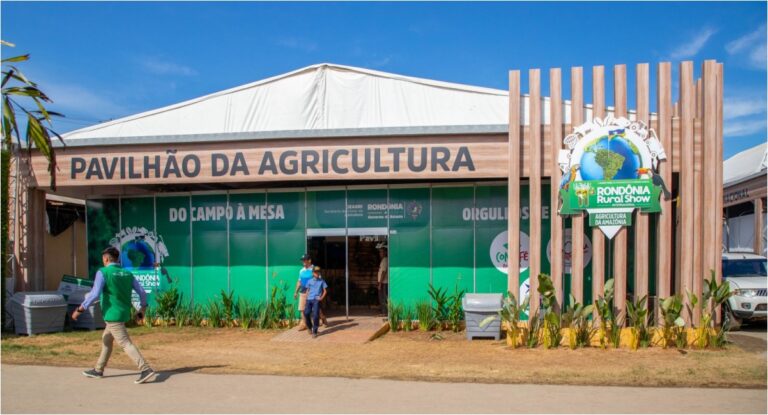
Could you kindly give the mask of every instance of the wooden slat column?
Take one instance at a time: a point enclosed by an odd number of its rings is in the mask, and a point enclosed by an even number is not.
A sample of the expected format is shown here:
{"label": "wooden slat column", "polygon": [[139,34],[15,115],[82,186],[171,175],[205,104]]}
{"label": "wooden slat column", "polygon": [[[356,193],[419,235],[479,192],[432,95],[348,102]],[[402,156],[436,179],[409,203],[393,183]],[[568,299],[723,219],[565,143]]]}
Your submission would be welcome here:
{"label": "wooden slat column", "polygon": [[[617,318],[618,324],[623,326],[626,314],[627,282],[627,237],[628,232],[626,227],[622,227],[613,238],[613,273],[615,292],[614,305],[618,313]],[[615,118],[627,117],[627,78],[625,65],[614,65],[614,98]]]}
{"label": "wooden slat column", "polygon": [[763,202],[761,197],[759,197],[754,200],[754,209],[755,213],[754,220],[755,236],[754,240],[753,249],[754,253],[758,255],[762,255],[762,230],[764,225],[763,222]]}
{"label": "wooden slat column", "polygon": [[[591,232],[592,240],[592,295],[593,301],[603,295],[605,279],[605,252],[606,238],[602,231],[598,227],[594,227]],[[595,66],[592,71],[593,83],[593,118],[605,118],[605,75],[603,66]],[[594,315],[597,317],[597,310]]]}
{"label": "wooden slat column", "polygon": [[[649,215],[636,210],[635,214],[634,255],[635,259],[634,264],[635,294],[636,300],[648,295],[649,283],[649,243],[650,239],[649,224]],[[649,102],[649,65],[645,63],[643,64],[638,64],[636,68],[636,112],[637,120],[643,122],[650,127]]]}
{"label": "wooden slat column", "polygon": [[[715,272],[718,283],[722,282],[722,258],[720,254],[721,250],[722,240],[723,208],[723,127],[723,88],[724,68],[722,62],[717,65],[718,72],[717,75],[717,83],[718,87],[717,96],[717,138],[715,146],[717,153],[716,152],[715,177],[716,181],[715,188],[715,199],[716,209],[719,215],[715,229],[718,248],[718,252],[715,259]],[[718,313],[718,322],[720,321]]]}
{"label": "wooden slat column", "polygon": [[[584,256],[583,250],[584,244],[584,217],[582,213],[571,216],[571,293],[577,302],[583,303],[583,296],[584,288],[583,284]],[[574,66],[571,70],[571,124],[574,128],[580,126],[584,121],[583,80],[583,68]]]}
{"label": "wooden slat column", "polygon": [[563,282],[563,221],[558,212],[559,204],[559,184],[561,180],[561,173],[558,163],[559,152],[562,147],[563,134],[562,121],[561,71],[558,67],[550,70],[550,140],[551,160],[550,167],[551,171],[550,190],[550,210],[551,224],[550,233],[551,255],[551,277],[556,290],[557,303],[561,308],[564,303]]}
{"label": "wooden slat column", "polygon": [[722,214],[712,207],[713,203],[716,199],[717,193],[716,188],[718,181],[716,175],[718,170],[714,167],[718,162],[717,157],[718,123],[717,104],[718,82],[717,77],[718,67],[716,61],[708,60],[704,62],[702,74],[703,117],[702,121],[703,125],[702,137],[703,147],[702,163],[703,197],[702,214],[703,226],[703,248],[702,255],[703,265],[700,274],[694,276],[698,281],[697,294],[705,278],[709,279],[711,274],[715,269],[720,252],[721,242],[716,239],[717,235],[716,228]]}
{"label": "wooden slat column", "polygon": [[[678,253],[680,260],[680,294],[692,290],[692,279],[694,263],[695,201],[694,188],[694,126],[695,96],[693,78],[693,65],[691,61],[685,61],[680,64],[680,123],[681,149],[680,196],[681,200],[680,207],[681,225],[678,229],[681,241]],[[688,313],[683,313],[687,324],[690,324]],[[685,304],[689,303],[686,295]]]}
{"label": "wooden slat column", "polygon": [[529,212],[530,218],[529,225],[530,239],[529,272],[530,296],[531,296],[530,311],[534,314],[538,309],[539,304],[538,281],[538,276],[541,270],[541,258],[540,253],[542,237],[541,224],[542,220],[541,209],[542,195],[541,191],[542,153],[541,124],[540,69],[530,69],[529,74],[529,126],[528,130],[529,160]]}
{"label": "wooden slat column", "polygon": [[509,72],[509,110],[508,175],[508,290],[519,302],[519,273],[520,219],[520,180],[521,138],[520,133],[521,129],[520,116],[520,71],[514,70]]}
{"label": "wooden slat column", "polygon": [[[673,186],[672,178],[673,161],[678,155],[674,153],[672,142],[672,102],[671,93],[672,89],[671,66],[669,62],[659,63],[657,70],[657,92],[658,128],[657,133],[668,159],[659,163],[659,174],[672,192]],[[658,219],[656,255],[656,282],[657,308],[660,303],[659,299],[670,296],[672,283],[673,245],[673,221],[672,202],[661,199],[661,212]],[[657,309],[657,322],[660,316]]]}
{"label": "wooden slat column", "polygon": [[[693,148],[694,148],[693,191],[694,205],[693,215],[694,219],[693,256],[693,264],[692,273],[690,281],[691,285],[691,291],[697,298],[701,298],[702,288],[702,280],[704,255],[703,257],[704,242],[702,235],[702,230],[709,225],[704,220],[703,212],[704,194],[703,171],[703,158],[704,144],[702,138],[702,130],[696,127],[696,122],[701,120],[703,105],[703,95],[701,92],[701,78],[696,83],[696,117],[694,121]],[[692,308],[693,312],[691,324],[698,325],[701,317],[699,307]],[[680,293],[688,297],[687,291]]]}

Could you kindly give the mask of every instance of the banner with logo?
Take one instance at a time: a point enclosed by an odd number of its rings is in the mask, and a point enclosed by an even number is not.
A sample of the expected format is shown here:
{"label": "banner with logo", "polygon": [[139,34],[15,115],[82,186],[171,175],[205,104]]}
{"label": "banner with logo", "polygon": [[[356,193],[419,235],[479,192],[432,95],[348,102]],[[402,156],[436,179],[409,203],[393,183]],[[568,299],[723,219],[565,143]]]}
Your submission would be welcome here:
{"label": "banner with logo", "polygon": [[390,297],[392,301],[400,301],[413,306],[417,301],[428,300],[428,288],[430,281],[430,190],[427,186],[418,188],[390,188],[390,201],[392,205],[390,211],[389,248],[390,276]]}
{"label": "banner with logo", "polygon": [[659,161],[667,157],[654,131],[641,122],[609,116],[604,119],[596,118],[576,128],[574,133],[563,139],[568,149],[560,151],[559,164],[563,172],[563,178],[560,184],[561,207],[560,214],[566,215],[584,211],[589,212],[589,226],[597,226],[611,239],[621,227],[631,225],[632,214],[635,209],[648,213],[660,211],[659,196],[663,192],[666,199],[671,197],[665,183],[657,171]]}

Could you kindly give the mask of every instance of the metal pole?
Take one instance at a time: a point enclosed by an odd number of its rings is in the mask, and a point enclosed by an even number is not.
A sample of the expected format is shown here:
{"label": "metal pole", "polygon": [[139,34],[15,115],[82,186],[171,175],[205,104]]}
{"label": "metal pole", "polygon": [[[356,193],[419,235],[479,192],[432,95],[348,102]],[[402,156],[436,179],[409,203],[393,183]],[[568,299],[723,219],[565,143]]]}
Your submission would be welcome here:
{"label": "metal pole", "polygon": [[346,306],[345,308],[346,320],[349,321],[349,240],[348,217],[348,190],[346,185],[345,188],[345,207],[344,211],[345,219],[345,300]]}

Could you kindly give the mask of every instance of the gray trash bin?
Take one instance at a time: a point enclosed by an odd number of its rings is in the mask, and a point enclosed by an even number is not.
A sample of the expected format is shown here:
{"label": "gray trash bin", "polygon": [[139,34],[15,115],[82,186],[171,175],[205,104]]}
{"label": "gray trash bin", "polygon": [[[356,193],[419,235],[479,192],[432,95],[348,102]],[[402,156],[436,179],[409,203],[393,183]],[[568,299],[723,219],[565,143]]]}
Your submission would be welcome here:
{"label": "gray trash bin", "polygon": [[[503,294],[466,294],[463,299],[462,304],[464,309],[466,326],[466,335],[469,340],[478,337],[492,337],[496,340],[500,340],[501,330],[501,322],[498,314],[502,307],[503,298]],[[481,322],[490,316],[495,316],[496,318],[484,327],[480,327]]]}
{"label": "gray trash bin", "polygon": [[63,331],[64,327],[67,304],[63,296],[56,292],[19,292],[14,295],[11,300],[11,311],[14,322],[16,334],[25,334],[32,335],[40,333]]}
{"label": "gray trash bin", "polygon": [[[70,325],[73,328],[80,328],[92,330],[103,329],[105,325],[99,303],[96,301],[78,317],[76,321],[69,319]],[[68,318],[73,311],[83,303],[87,294],[86,292],[76,291],[69,294],[67,301],[68,305],[67,314]]]}

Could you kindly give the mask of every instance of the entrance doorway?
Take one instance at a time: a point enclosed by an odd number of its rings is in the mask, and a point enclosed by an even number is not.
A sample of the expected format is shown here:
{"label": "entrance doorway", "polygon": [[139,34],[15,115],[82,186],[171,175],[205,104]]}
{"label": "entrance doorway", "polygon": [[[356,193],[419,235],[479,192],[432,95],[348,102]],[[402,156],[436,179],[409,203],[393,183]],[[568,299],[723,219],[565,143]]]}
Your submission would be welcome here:
{"label": "entrance doorway", "polygon": [[374,235],[355,235],[351,233],[345,236],[331,235],[320,235],[315,230],[307,239],[307,251],[312,258],[314,264],[321,267],[323,278],[327,281],[329,291],[325,306],[326,315],[331,316],[373,316],[381,313],[377,277],[381,260],[379,252],[379,248],[387,245],[387,238],[386,234]]}

